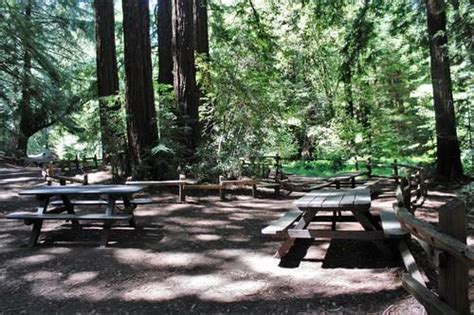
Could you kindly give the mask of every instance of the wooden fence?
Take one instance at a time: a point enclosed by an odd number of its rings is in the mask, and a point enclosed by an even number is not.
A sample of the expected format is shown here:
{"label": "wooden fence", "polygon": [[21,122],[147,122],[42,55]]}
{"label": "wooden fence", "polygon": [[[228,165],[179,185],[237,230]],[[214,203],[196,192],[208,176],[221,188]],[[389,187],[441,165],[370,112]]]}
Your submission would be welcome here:
{"label": "wooden fence", "polygon": [[54,164],[60,168],[62,173],[70,173],[74,171],[79,172],[91,166],[97,169],[101,160],[98,159],[96,155],[89,157],[83,156],[81,159],[77,154],[74,159],[65,159],[53,161]]}
{"label": "wooden fence", "polygon": [[413,213],[405,205],[407,201],[405,187],[397,187],[397,198],[398,202],[394,204],[394,209],[403,228],[408,231],[412,237],[420,243],[431,259],[433,259],[439,271],[438,294],[434,293],[426,287],[414,259],[407,271],[402,277],[402,283],[405,289],[424,305],[429,314],[470,314],[468,293],[469,285],[468,267],[474,267],[474,247],[466,245],[466,210],[463,202],[456,199],[439,208],[439,231],[431,225],[414,217]]}

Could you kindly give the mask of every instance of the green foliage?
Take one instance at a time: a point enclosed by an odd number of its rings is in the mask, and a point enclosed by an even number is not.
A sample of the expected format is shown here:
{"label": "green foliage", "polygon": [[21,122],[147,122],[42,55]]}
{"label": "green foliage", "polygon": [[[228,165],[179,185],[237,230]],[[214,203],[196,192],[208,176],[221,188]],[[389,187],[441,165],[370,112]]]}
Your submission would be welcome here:
{"label": "green foliage", "polygon": [[[394,159],[433,164],[435,151],[435,130],[425,12],[423,1],[222,1],[209,1],[210,59],[197,56],[197,79],[203,90],[200,118],[203,131],[201,145],[192,160],[180,160],[186,153],[181,145],[183,134],[176,119],[174,94],[170,86],[154,85],[159,141],[152,152],[162,177],[176,178],[177,173],[184,172],[213,181],[220,175],[237,176],[242,174],[241,157],[260,161],[267,155],[277,154],[298,161],[285,166],[288,172],[326,176],[338,171],[353,170],[353,166],[340,163],[355,156],[368,157],[389,163]],[[37,152],[46,146],[63,155],[78,153],[90,155],[100,153],[100,129],[95,81],[93,12],[90,3],[62,0],[36,2],[30,22],[25,15],[26,1],[0,1],[0,56],[0,151],[8,151],[15,147],[18,135],[19,105],[22,98],[24,51],[28,51],[33,59],[31,75],[32,109],[47,121],[56,123],[33,136],[30,142],[30,152]],[[473,9],[468,0],[450,1],[447,6],[449,47],[458,131],[465,167],[472,172],[474,108],[472,37]],[[100,100],[119,108],[112,117],[117,147],[112,163],[125,174],[126,154],[126,129],[123,96],[123,50],[121,22],[116,18],[116,37],[121,93],[117,98]],[[391,169],[374,169],[374,173],[387,175]],[[349,99],[352,103],[353,113],[349,111]],[[156,72],[156,51],[153,57]]]}

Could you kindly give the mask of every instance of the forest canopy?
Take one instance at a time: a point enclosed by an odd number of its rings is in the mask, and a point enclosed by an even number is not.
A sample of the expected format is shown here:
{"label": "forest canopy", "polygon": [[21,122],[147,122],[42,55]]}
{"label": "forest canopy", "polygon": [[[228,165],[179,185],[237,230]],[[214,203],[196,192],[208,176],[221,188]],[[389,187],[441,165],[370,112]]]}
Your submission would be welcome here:
{"label": "forest canopy", "polygon": [[[145,150],[132,159],[132,163],[151,163],[155,177],[175,177],[177,172],[184,171],[209,176],[238,173],[241,157],[256,158],[276,154],[292,160],[371,158],[379,160],[408,160],[435,166],[440,135],[437,131],[433,93],[433,65],[430,40],[446,38],[440,47],[445,48],[451,82],[456,134],[465,173],[472,169],[474,156],[472,134],[473,114],[473,31],[474,5],[467,0],[435,1],[408,0],[388,1],[383,0],[337,1],[220,0],[194,1],[194,8],[185,1],[136,1],[111,1],[114,51],[118,84],[109,93],[101,94],[98,76],[98,1],[46,0],[0,1],[0,150],[3,154],[19,156],[36,153],[48,148],[63,157],[81,155],[102,155],[107,140],[110,162],[127,155],[137,146]],[[430,35],[426,20],[432,3],[441,4],[446,17],[446,31],[437,31]],[[129,129],[141,122],[130,123],[130,117],[137,117],[136,102],[150,104],[141,121],[152,130],[148,138],[134,138]],[[134,94],[133,72],[151,57],[151,82],[145,68],[140,77],[145,95]],[[171,41],[166,40],[163,12],[166,3],[174,6],[169,26]],[[166,79],[163,75],[167,47],[173,56],[172,78]],[[149,20],[140,36],[129,30],[140,18],[143,13]],[[178,84],[194,84],[195,93]],[[135,173],[142,177],[150,168]],[[132,47],[144,47],[138,52],[131,51]],[[110,129],[104,139],[104,126]],[[137,52],[144,55],[135,60]]]}

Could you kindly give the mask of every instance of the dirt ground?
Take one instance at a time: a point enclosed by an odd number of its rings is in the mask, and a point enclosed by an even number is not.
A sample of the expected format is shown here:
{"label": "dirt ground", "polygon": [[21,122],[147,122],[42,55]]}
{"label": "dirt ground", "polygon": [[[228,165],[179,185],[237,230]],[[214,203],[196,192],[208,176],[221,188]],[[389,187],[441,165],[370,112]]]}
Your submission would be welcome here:
{"label": "dirt ground", "polygon": [[[260,234],[261,229],[288,210],[293,208],[292,202],[302,194],[276,198],[268,191],[263,191],[254,199],[247,190],[231,195],[228,201],[220,201],[217,196],[207,194],[191,197],[187,203],[179,203],[174,192],[148,192],[143,194],[155,200],[153,204],[138,207],[135,212],[141,233],[123,225],[113,229],[110,235],[111,245],[106,248],[98,248],[101,227],[97,224],[84,225],[81,231],[73,231],[66,222],[46,221],[38,247],[31,249],[26,246],[31,227],[19,221],[4,219],[4,214],[15,211],[33,210],[35,203],[33,198],[18,196],[18,190],[40,183],[38,169],[15,169],[0,167],[0,313],[192,313],[312,313],[335,314],[425,314],[424,308],[401,287],[400,274],[403,270],[399,256],[387,257],[370,242],[342,240],[308,242],[301,242],[284,261],[272,257],[280,241]],[[453,197],[450,192],[430,191],[429,197],[417,213],[427,220],[436,221],[436,213],[433,209]],[[393,202],[392,186],[373,203],[374,207]],[[432,287],[437,275],[427,273]],[[472,226],[468,243],[473,244]]]}

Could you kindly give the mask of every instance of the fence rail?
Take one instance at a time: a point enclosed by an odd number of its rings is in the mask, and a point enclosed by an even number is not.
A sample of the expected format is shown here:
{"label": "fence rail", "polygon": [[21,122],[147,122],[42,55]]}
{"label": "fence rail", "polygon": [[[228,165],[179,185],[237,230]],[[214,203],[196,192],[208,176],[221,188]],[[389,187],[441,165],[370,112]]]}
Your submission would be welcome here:
{"label": "fence rail", "polygon": [[[426,288],[425,284],[410,272],[403,275],[402,280],[403,287],[422,303],[430,314],[470,314],[470,309],[468,293],[469,283],[468,268],[474,266],[474,247],[466,245],[466,210],[463,202],[456,199],[439,208],[439,230],[435,229],[432,225],[416,218],[404,205],[405,200],[400,199],[394,205],[394,209],[403,227],[416,239],[431,247],[430,252],[437,252],[437,266],[439,271],[438,296]],[[399,191],[403,190],[399,186]]]}

